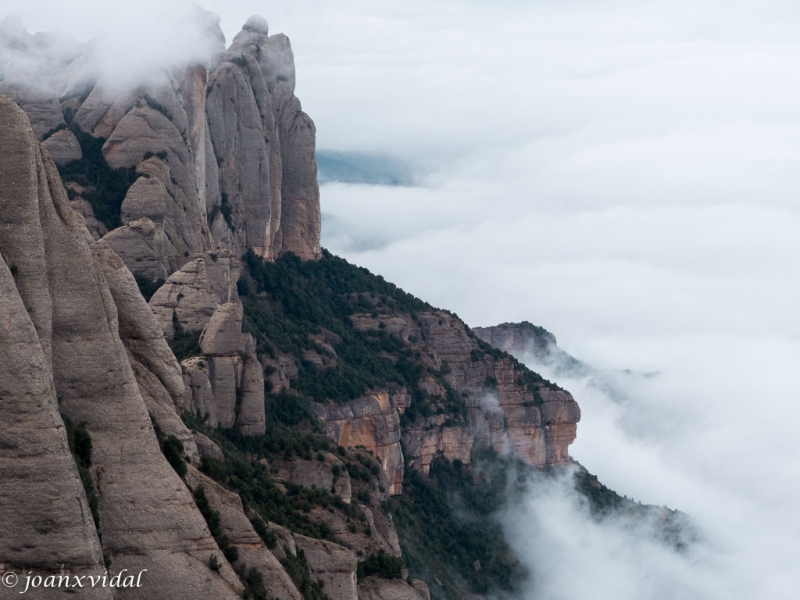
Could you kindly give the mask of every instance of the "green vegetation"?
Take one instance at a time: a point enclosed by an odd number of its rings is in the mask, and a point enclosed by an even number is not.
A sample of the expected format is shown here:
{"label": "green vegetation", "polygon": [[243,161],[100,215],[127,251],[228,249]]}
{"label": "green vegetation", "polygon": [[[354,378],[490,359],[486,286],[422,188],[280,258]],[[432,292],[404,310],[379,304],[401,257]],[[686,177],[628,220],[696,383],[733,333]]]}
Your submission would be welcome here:
{"label": "green vegetation", "polygon": [[156,280],[152,280],[142,276],[134,274],[135,279],[141,294],[148,303],[154,294],[166,281],[162,278]]}
{"label": "green vegetation", "polygon": [[251,567],[245,577],[246,589],[243,596],[244,600],[268,600],[268,593],[262,575],[255,567]]}
{"label": "green vegetation", "polygon": [[250,519],[255,531],[269,549],[274,549],[277,544],[277,537],[267,525],[261,517],[255,517]]}
{"label": "green vegetation", "polygon": [[194,497],[195,503],[208,524],[211,533],[227,560],[232,563],[238,560],[238,549],[230,545],[230,541],[227,535],[222,532],[220,514],[212,509],[205,493],[205,489],[201,484],[194,491]]}
{"label": "green vegetation", "polygon": [[391,556],[381,549],[378,553],[369,557],[365,560],[358,563],[357,574],[359,579],[373,575],[387,579],[398,579],[402,577],[403,562],[402,558]]}
{"label": "green vegetation", "polygon": [[235,230],[232,217],[232,207],[229,202],[228,194],[223,192],[221,195],[221,199],[220,210],[222,214],[224,219],[231,230]]}
{"label": "green vegetation", "polygon": [[102,138],[96,138],[84,132],[74,124],[70,126],[82,149],[82,158],[58,168],[71,200],[77,195],[70,188],[70,184],[76,184],[85,190],[80,194],[91,204],[96,218],[110,230],[122,225],[120,217],[121,205],[130,187],[135,181],[137,176],[134,168],[122,168],[114,169],[109,166],[102,153],[102,148],[106,140]]}
{"label": "green vegetation", "polygon": [[175,435],[166,436],[151,413],[150,417],[159,445],[163,454],[169,463],[180,477],[184,478],[187,472],[188,467],[184,458],[184,447],[181,441]]}
{"label": "green vegetation", "polygon": [[[245,312],[245,329],[256,337],[259,353],[274,357],[280,352],[294,357],[298,365],[299,375],[291,384],[293,390],[316,402],[334,401],[343,403],[363,396],[368,390],[406,388],[413,401],[404,417],[406,421],[435,414],[448,414],[454,421],[466,419],[467,410],[464,400],[444,379],[445,370],[436,373],[423,365],[419,353],[406,343],[383,330],[359,331],[354,328],[350,316],[361,313],[374,317],[406,314],[415,320],[417,312],[435,309],[366,270],[324,251],[322,260],[304,262],[290,254],[273,263],[267,263],[250,251],[246,256],[247,273],[240,281],[239,287]],[[444,398],[429,398],[418,384],[426,373],[436,378],[447,391]],[[292,396],[268,398],[268,405],[279,411],[296,400]],[[329,362],[324,368],[305,359],[308,353],[315,353]],[[335,352],[335,356],[320,343],[320,339],[326,339]]]}
{"label": "green vegetation", "polygon": [[[406,470],[403,495],[391,498],[384,506],[392,515],[399,535],[404,558],[412,576],[426,580],[430,585],[433,599],[455,600],[469,594],[510,595],[518,591],[527,574],[504,540],[501,526],[492,517],[503,505],[515,462],[486,451],[474,455],[475,465],[469,469],[457,460],[451,463],[439,457],[432,463],[428,478],[413,469]],[[431,585],[438,579],[444,585]]]}
{"label": "green vegetation", "polygon": [[67,433],[69,447],[75,461],[84,490],[86,494],[93,520],[99,536],[102,540],[100,532],[99,499],[89,469],[92,464],[92,446],[91,437],[84,424],[73,424],[69,418],[62,415]]}
{"label": "green vegetation", "polygon": [[298,548],[296,555],[292,554],[288,548],[284,547],[286,556],[281,563],[303,596],[305,600],[328,600],[328,596],[323,593],[323,585],[321,581],[312,581],[310,570],[304,554],[303,550]]}
{"label": "green vegetation", "polygon": [[[307,536],[334,541],[333,533],[325,523],[315,522],[308,514],[316,507],[338,512],[358,525],[362,529],[366,527],[366,518],[357,506],[345,503],[339,496],[318,488],[311,488],[284,482],[280,487],[267,467],[258,461],[267,456],[273,457],[279,452],[284,456],[294,457],[296,452],[299,457],[307,456],[311,460],[311,451],[328,447],[328,441],[320,435],[304,435],[298,432],[291,433],[286,429],[276,443],[269,434],[261,438],[246,437],[233,430],[206,433],[215,437],[225,455],[224,464],[206,457],[202,460],[201,471],[231,490],[239,494],[245,507],[249,508],[265,522],[272,522]],[[262,522],[265,531],[259,531],[258,521],[253,519],[256,530],[268,545],[276,543],[270,538],[274,536]],[[198,424],[187,419],[189,426]]]}
{"label": "green vegetation", "polygon": [[173,326],[173,338],[168,340],[168,344],[176,358],[180,361],[200,354],[201,352],[199,341],[200,341],[201,331],[188,332],[184,330],[174,311],[172,320]]}

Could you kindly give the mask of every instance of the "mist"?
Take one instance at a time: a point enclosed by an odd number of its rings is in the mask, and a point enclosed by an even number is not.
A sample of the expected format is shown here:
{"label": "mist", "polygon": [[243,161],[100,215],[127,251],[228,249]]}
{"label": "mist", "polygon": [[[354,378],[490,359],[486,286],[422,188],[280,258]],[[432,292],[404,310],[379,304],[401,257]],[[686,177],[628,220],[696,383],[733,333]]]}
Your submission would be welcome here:
{"label": "mist", "polygon": [[[538,488],[503,515],[511,543],[534,575],[525,596],[539,599],[792,598],[800,582],[793,559],[800,554],[800,443],[795,424],[799,421],[800,306],[800,8],[786,1],[541,1],[386,3],[313,1],[269,4],[238,0],[202,5],[219,16],[228,44],[249,15],[259,13],[292,39],[298,74],[297,94],[317,124],[318,148],[393,157],[415,170],[414,186],[355,185],[333,181],[322,186],[323,246],[438,306],[451,309],[472,326],[527,320],[551,330],[568,353],[610,374],[619,394],[609,394],[594,376],[567,377],[545,364],[530,365],[572,392],[584,413],[571,455],[617,493],[687,513],[701,534],[697,542],[680,554],[653,539],[647,523],[593,521],[573,491],[569,475]],[[175,3],[142,1],[132,5],[87,1],[77,10],[64,2],[7,0],[31,32],[60,29],[78,41],[102,47],[112,74],[123,64],[133,74],[208,51],[193,37],[144,39],[155,17]]]}
{"label": "mist", "polygon": [[[548,365],[530,361],[530,366],[574,393],[583,414],[571,455],[614,490],[638,501],[683,511],[697,528],[698,540],[679,553],[654,537],[651,524],[623,518],[600,523],[589,516],[568,475],[540,487],[502,516],[511,543],[533,575],[525,597],[550,600],[580,598],[649,599],[693,598],[718,599],[792,597],[800,582],[793,560],[800,551],[800,442],[797,437],[800,342],[798,326],[800,213],[796,191],[800,186],[797,13],[790,5],[706,2],[683,4],[614,2],[599,5],[546,3],[518,12],[496,31],[482,32],[459,66],[483,52],[471,70],[496,68],[463,100],[453,93],[448,108],[482,105],[449,133],[456,146],[425,184],[412,189],[330,184],[323,187],[324,245],[437,305],[454,310],[472,326],[527,320],[555,332],[563,349],[608,373],[617,394],[595,376],[570,377]],[[428,135],[439,143],[438,124]]]}

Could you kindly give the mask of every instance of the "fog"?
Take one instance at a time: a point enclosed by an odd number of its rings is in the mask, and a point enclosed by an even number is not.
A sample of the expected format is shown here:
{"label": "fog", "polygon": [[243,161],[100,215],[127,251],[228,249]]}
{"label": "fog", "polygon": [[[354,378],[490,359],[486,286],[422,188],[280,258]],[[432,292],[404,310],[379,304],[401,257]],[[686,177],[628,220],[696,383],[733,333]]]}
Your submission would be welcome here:
{"label": "fog", "polygon": [[[575,394],[584,414],[570,454],[621,495],[687,512],[702,533],[701,541],[680,555],[651,540],[645,524],[593,522],[571,491],[568,478],[539,489],[504,516],[514,546],[535,575],[526,597],[544,599],[791,598],[800,584],[800,572],[793,563],[800,551],[800,435],[796,435],[800,381],[800,272],[800,7],[786,1],[542,1],[326,2],[263,3],[235,0],[203,4],[220,16],[228,42],[250,14],[259,13],[291,37],[298,67],[298,95],[317,124],[319,148],[394,156],[416,168],[421,185],[394,187],[332,183],[322,186],[324,246],[477,326],[524,319],[548,328],[571,355],[607,371],[659,372],[658,377],[617,376],[622,397],[611,397],[590,378],[568,379],[533,364]],[[154,13],[172,4],[144,0],[128,7],[93,1],[81,2],[80,14],[65,3],[5,0],[31,30],[65,29],[81,41],[105,38],[108,58],[143,65],[125,40],[142,34]]]}
{"label": "fog", "polygon": [[485,71],[462,101],[464,80],[447,99],[429,98],[452,109],[454,122],[462,106],[470,112],[443,137],[434,124],[422,153],[441,143],[442,164],[423,186],[409,190],[335,184],[324,186],[325,245],[438,305],[453,309],[472,326],[527,319],[553,331],[568,352],[598,367],[660,373],[654,377],[617,377],[623,398],[611,397],[594,381],[560,376],[544,365],[530,364],[574,393],[584,413],[570,454],[619,494],[683,511],[691,517],[702,537],[684,553],[677,553],[652,538],[647,525],[623,520],[598,524],[589,517],[567,477],[540,488],[503,516],[510,541],[534,574],[526,596],[551,600],[580,598],[625,599],[792,597],[800,581],[793,559],[800,554],[800,442],[797,435],[800,350],[798,324],[800,238],[797,67],[800,63],[795,11],[790,6],[703,2],[693,5],[548,3],[507,15],[506,27],[485,33],[451,65],[451,78],[480,51],[486,54],[470,71]]}

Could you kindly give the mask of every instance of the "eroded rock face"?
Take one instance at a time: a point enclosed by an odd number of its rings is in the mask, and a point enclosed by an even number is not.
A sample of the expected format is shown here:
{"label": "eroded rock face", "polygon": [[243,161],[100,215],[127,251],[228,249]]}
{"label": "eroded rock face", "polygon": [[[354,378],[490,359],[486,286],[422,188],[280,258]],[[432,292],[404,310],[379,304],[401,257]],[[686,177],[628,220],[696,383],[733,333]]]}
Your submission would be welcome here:
{"label": "eroded rock face", "polygon": [[255,351],[255,343],[251,335],[242,333],[242,305],[238,302],[229,302],[218,306],[199,336],[202,355],[183,361],[185,391],[181,404],[182,409],[194,413],[212,427],[231,428],[235,426],[245,435],[263,435],[266,430],[266,422],[264,400],[264,373]]}
{"label": "eroded rock face", "polygon": [[62,129],[45,140],[43,145],[57,165],[61,166],[82,158],[82,150],[74,134],[69,129]]}
{"label": "eroded rock face", "polygon": [[557,343],[555,336],[543,328],[535,326],[527,322],[520,323],[507,323],[490,327],[478,327],[472,328],[473,333],[478,337],[496,348],[503,350],[521,359],[528,354],[538,357],[546,356]]}
{"label": "eroded rock face", "polygon": [[[297,459],[287,463],[279,464],[279,477],[292,483],[310,488],[314,487],[329,491],[339,496],[347,503],[351,502],[352,493],[350,476],[341,462],[334,454],[324,453],[324,460],[307,460]],[[338,470],[337,476],[332,472],[335,466]]]}
{"label": "eroded rock face", "polygon": [[[17,20],[8,28],[14,33],[0,39],[0,45],[21,61],[7,64],[0,80],[0,92],[12,97],[27,113],[39,139],[70,122],[94,137],[105,139],[102,153],[111,167],[134,167],[142,175],[124,201],[121,215],[125,230],[106,239],[134,274],[155,280],[167,277],[184,265],[186,256],[225,248],[240,256],[250,249],[269,260],[291,251],[306,260],[321,256],[319,193],[316,176],[314,125],[294,94],[296,79],[291,45],[285,34],[270,35],[264,18],[251,17],[226,51],[217,18],[199,10],[197,17],[206,22],[207,35],[217,49],[207,64],[193,64],[152,72],[145,83],[119,92],[113,82],[97,78],[92,47],[76,44],[65,57],[50,56],[47,74],[28,75],[23,67],[25,56],[39,56],[47,36],[34,39]],[[82,152],[73,133],[66,128],[47,139],[47,145],[58,165],[80,158]],[[139,221],[146,218],[153,224],[152,231]]]}
{"label": "eroded rock face", "polygon": [[372,576],[359,581],[358,586],[358,596],[359,600],[430,600],[430,594],[427,590],[427,586],[420,580],[415,580],[416,586],[401,579],[388,580]]}
{"label": "eroded rock face", "polygon": [[169,347],[157,322],[147,303],[141,295],[133,276],[118,256],[104,242],[97,242],[91,245],[96,263],[104,275],[118,311],[119,335],[125,346],[141,394],[149,411],[166,435],[174,435],[182,442],[188,458],[194,461],[199,460],[199,454],[192,435],[178,416],[178,406],[184,395],[184,384],[180,366]]}
{"label": "eroded rock face", "polygon": [[328,435],[340,445],[347,447],[363,446],[368,450],[373,452],[380,462],[389,482],[391,494],[396,495],[402,492],[404,458],[400,444],[401,434],[399,413],[390,401],[389,392],[382,391],[342,405],[331,403],[325,405],[315,404],[314,408],[317,415],[323,422]]}
{"label": "eroded rock face", "polygon": [[[104,272],[97,267],[88,241],[90,237],[70,208],[54,163],[35,139],[25,114],[9,100],[0,96],[0,178],[3,189],[0,231],[15,230],[0,237],[0,248],[6,264],[13,259],[20,302],[31,319],[28,334],[35,332],[40,352],[37,364],[34,341],[28,337],[33,370],[40,364],[39,382],[28,382],[42,397],[40,425],[52,424],[39,432],[58,463],[58,456],[65,457],[63,432],[58,424],[47,382],[51,382],[61,413],[84,425],[92,440],[91,472],[99,498],[99,519],[103,553],[113,562],[115,568],[137,572],[148,569],[147,588],[118,590],[114,596],[123,599],[153,598],[153,589],[166,597],[191,599],[207,594],[233,600],[242,592],[241,583],[226,562],[218,574],[208,567],[209,556],[220,552],[188,490],[161,453],[125,347],[119,336],[120,316]],[[79,499],[55,519],[71,516],[74,550],[64,549],[64,556],[74,557],[78,569],[95,569],[98,556],[79,489],[70,497]],[[38,496],[58,508],[60,502],[42,490],[64,493],[68,490],[50,487],[60,480],[54,475],[54,479],[30,497],[16,495],[18,501],[29,503]],[[14,393],[29,410],[38,406],[21,390]],[[52,550],[40,549],[40,561],[52,561]],[[25,327],[24,316],[16,314],[15,327]],[[76,509],[84,509],[80,518],[73,514]],[[21,331],[13,334],[21,340],[26,339]],[[20,270],[34,267],[26,276]],[[54,537],[47,542],[50,547],[58,540]],[[75,475],[65,466],[64,473]]]}
{"label": "eroded rock face", "polygon": [[302,596],[287,573],[276,558],[267,548],[257,533],[244,511],[240,497],[236,494],[227,490],[192,467],[190,467],[186,482],[194,491],[202,486],[211,508],[219,513],[221,527],[225,535],[229,537],[230,545],[238,550],[238,559],[234,565],[245,565],[249,568],[256,568],[262,575],[266,589],[269,590],[270,598],[281,600],[302,600]]}
{"label": "eroded rock face", "polygon": [[355,553],[337,544],[323,540],[312,539],[298,534],[293,535],[298,551],[303,551],[313,578],[322,581],[325,594],[332,600],[358,600],[357,587],[357,577],[356,573],[358,561]]}
{"label": "eroded rock face", "polygon": [[180,270],[172,274],[163,286],[159,288],[150,300],[150,305],[158,320],[167,339],[172,339],[179,331],[192,332],[202,330],[210,319],[219,303],[218,298],[214,293],[207,274],[205,260],[198,258],[188,263]]}
{"label": "eroded rock face", "polygon": [[[39,337],[19,294],[11,270],[0,257],[0,356],[3,366],[0,376],[0,396],[3,400],[3,418],[0,422],[0,518],[4,524],[0,531],[0,560],[5,570],[18,571],[34,569],[42,573],[56,572],[62,565],[76,575],[101,575],[104,571],[102,551],[90,510],[67,441],[67,435],[58,409],[49,358],[45,356]],[[98,589],[84,591],[77,597],[111,600],[111,591]],[[0,127],[8,126],[3,101],[0,97]],[[46,590],[39,596],[45,598],[61,597],[62,591]],[[6,136],[0,138],[0,156],[7,156]],[[20,591],[0,590],[0,597],[17,597]],[[0,198],[0,208],[4,210],[13,198]],[[0,164],[0,180],[6,174]]]}
{"label": "eroded rock face", "polygon": [[[325,426],[329,436],[348,448],[363,444],[379,456],[392,483],[392,493],[401,493],[403,462],[426,473],[436,456],[469,464],[473,447],[487,446],[502,454],[515,453],[534,466],[566,464],[569,460],[568,447],[574,439],[581,410],[569,393],[536,376],[524,380],[523,369],[509,356],[486,351],[457,318],[439,311],[425,311],[414,316],[397,314],[355,314],[350,317],[355,328],[364,331],[383,331],[407,343],[419,353],[421,361],[439,376],[425,375],[418,384],[431,402],[430,414],[406,413],[413,404],[404,389],[379,391],[342,405],[316,405],[315,410]],[[405,451],[405,458],[399,451],[401,437]],[[401,426],[401,414],[405,423]]]}

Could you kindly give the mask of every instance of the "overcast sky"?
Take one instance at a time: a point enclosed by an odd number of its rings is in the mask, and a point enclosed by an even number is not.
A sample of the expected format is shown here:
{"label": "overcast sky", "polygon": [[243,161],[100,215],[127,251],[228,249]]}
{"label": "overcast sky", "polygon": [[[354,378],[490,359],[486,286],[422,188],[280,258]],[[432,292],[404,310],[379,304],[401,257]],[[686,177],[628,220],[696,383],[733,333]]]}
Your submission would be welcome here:
{"label": "overcast sky", "polygon": [[[323,187],[324,246],[383,275],[431,303],[454,310],[472,326],[525,319],[550,329],[571,354],[603,368],[660,372],[654,379],[622,378],[630,399],[620,404],[585,381],[562,381],[581,403],[584,416],[571,454],[621,494],[687,511],[704,532],[704,541],[684,556],[673,556],[628,526],[597,526],[587,521],[565,485],[542,491],[511,512],[516,545],[538,576],[530,597],[571,600],[575,598],[787,598],[800,589],[800,510],[800,392],[800,272],[800,4],[781,1],[584,1],[580,0],[272,2],[229,0],[203,4],[220,15],[228,42],[250,14],[259,13],[292,39],[298,70],[298,95],[317,124],[320,148],[390,153],[415,164],[424,181],[417,187],[393,188],[331,184]],[[122,65],[143,42],[160,51],[181,51],[150,25],[167,2],[140,0],[128,7],[96,1],[78,3],[4,0],[34,30],[63,26],[82,39],[105,34]]]}

